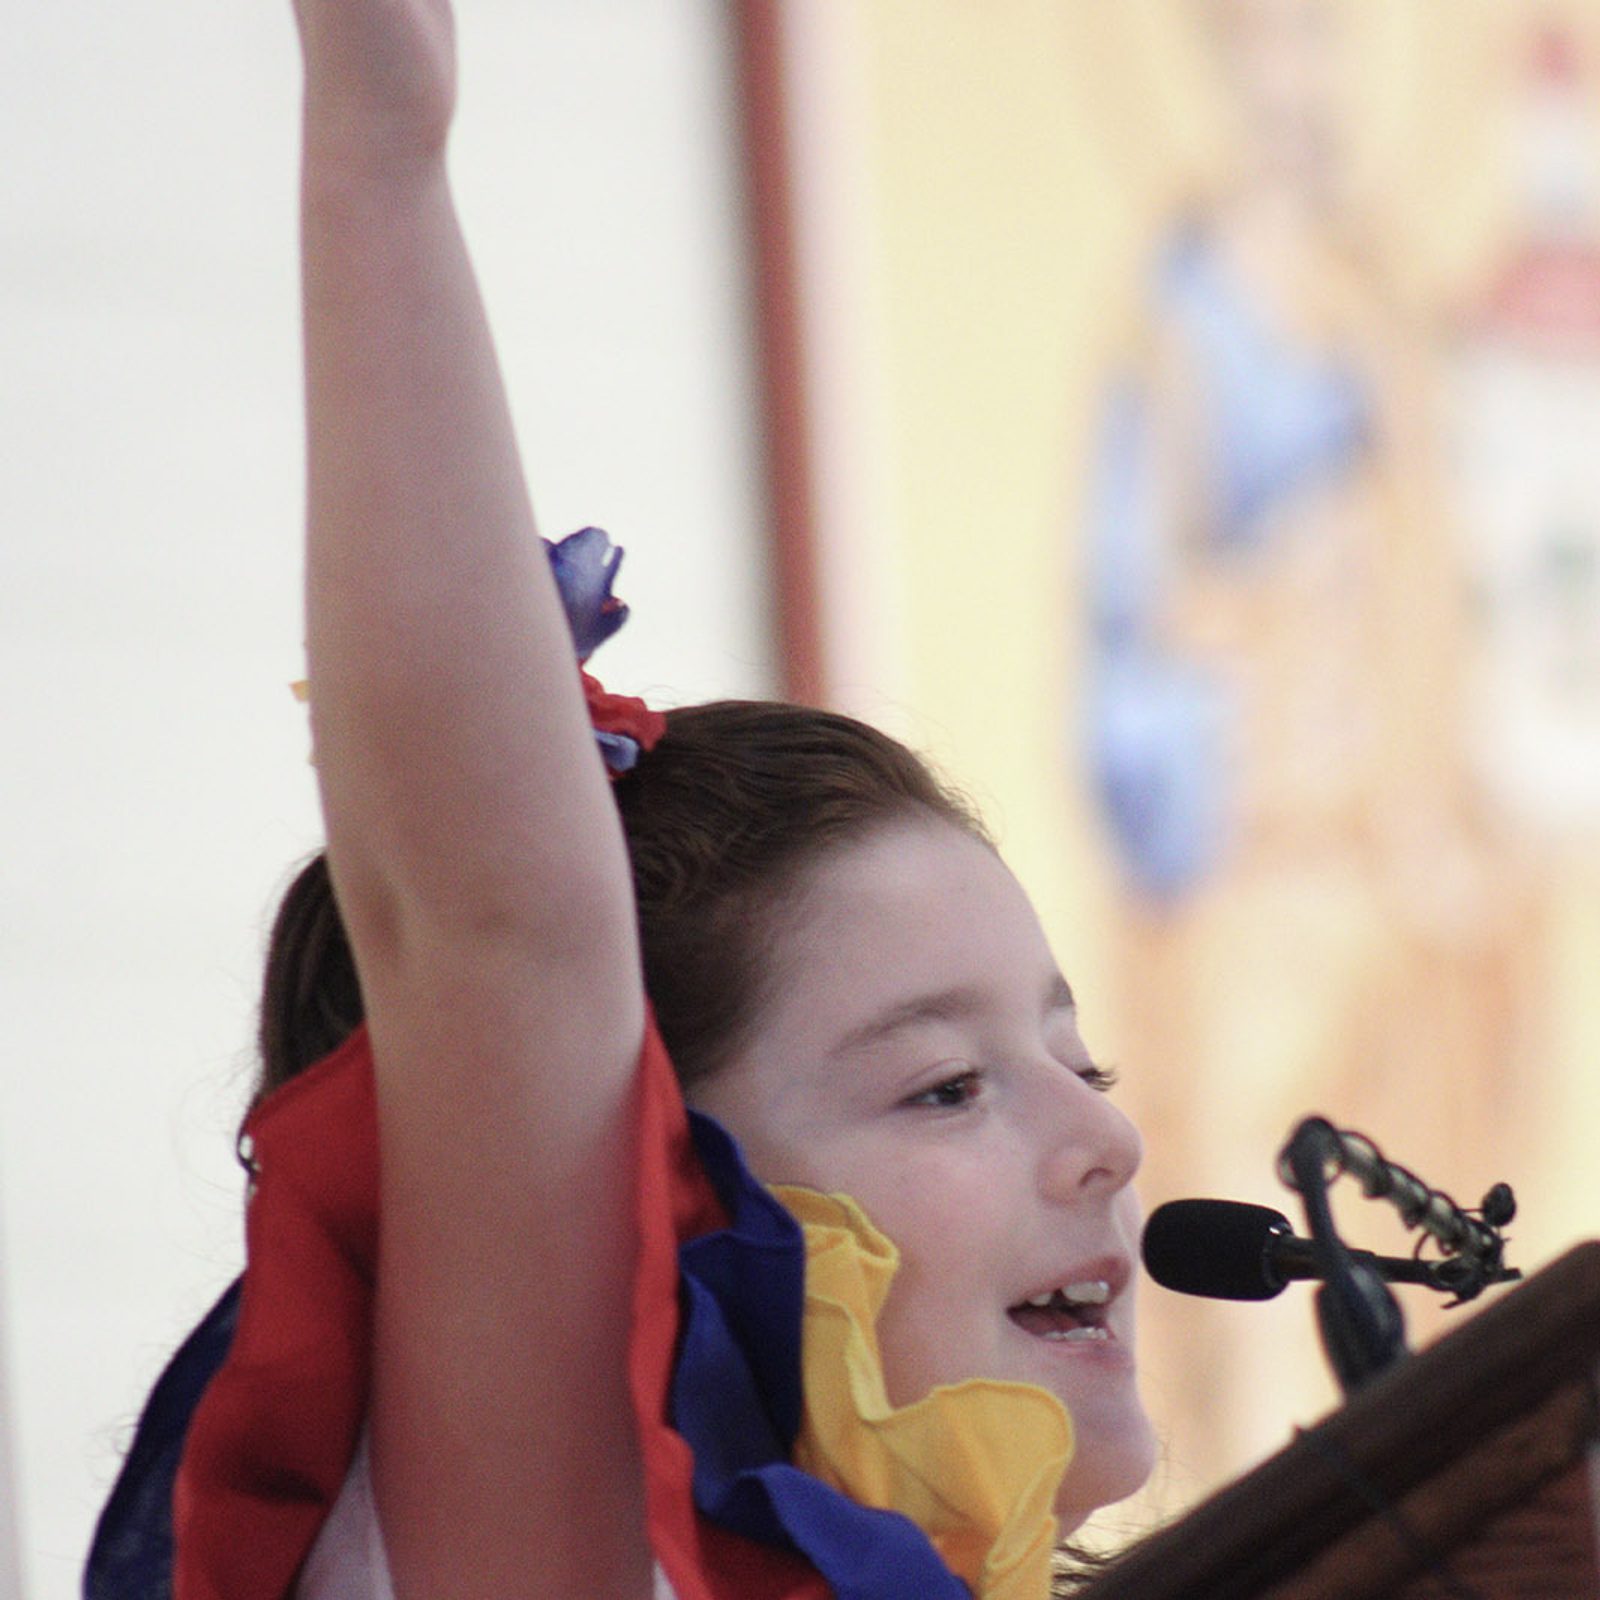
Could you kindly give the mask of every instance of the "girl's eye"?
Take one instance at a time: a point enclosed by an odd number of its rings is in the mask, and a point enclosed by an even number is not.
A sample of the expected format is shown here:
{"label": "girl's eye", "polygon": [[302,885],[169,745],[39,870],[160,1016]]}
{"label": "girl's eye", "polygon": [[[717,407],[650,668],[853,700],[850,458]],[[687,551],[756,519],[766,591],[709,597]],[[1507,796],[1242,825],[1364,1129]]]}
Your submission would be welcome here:
{"label": "girl's eye", "polygon": [[977,1068],[964,1068],[963,1070],[909,1097],[905,1103],[914,1107],[930,1107],[936,1109],[955,1109],[974,1101],[981,1089],[984,1074]]}
{"label": "girl's eye", "polygon": [[1092,1063],[1077,1070],[1077,1077],[1091,1088],[1099,1092],[1106,1092],[1113,1088],[1118,1080],[1118,1074],[1115,1069]]}

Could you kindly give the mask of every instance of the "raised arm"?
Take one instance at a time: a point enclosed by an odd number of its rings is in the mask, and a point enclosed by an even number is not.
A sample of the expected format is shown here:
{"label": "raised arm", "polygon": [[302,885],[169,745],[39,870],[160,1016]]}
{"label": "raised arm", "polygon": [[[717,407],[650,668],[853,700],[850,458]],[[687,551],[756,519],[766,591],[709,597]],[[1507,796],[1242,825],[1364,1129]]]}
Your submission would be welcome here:
{"label": "raised arm", "polygon": [[305,58],[303,237],[309,467],[308,632],[315,744],[335,883],[357,957],[377,1058],[383,1175],[372,1441],[376,1496],[400,1598],[648,1593],[638,1459],[624,1381],[631,1251],[627,1110],[644,1009],[626,856],[579,692],[568,633],[534,529],[490,337],[449,195],[444,151],[454,103],[454,34],[447,0],[296,0]]}

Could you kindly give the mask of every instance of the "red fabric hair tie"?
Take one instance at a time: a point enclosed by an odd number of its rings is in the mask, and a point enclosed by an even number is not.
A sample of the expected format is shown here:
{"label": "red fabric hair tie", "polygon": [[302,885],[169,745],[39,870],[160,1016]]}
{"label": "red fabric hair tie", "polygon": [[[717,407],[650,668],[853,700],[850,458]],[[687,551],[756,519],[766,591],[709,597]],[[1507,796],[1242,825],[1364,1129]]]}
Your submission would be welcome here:
{"label": "red fabric hair tie", "polygon": [[[554,544],[544,541],[581,668],[597,648],[621,628],[629,613],[626,605],[611,592],[623,554],[600,528],[588,526]],[[613,777],[632,768],[641,752],[650,749],[665,732],[665,717],[635,697],[610,694],[588,671],[581,671],[583,690],[602,756]]]}

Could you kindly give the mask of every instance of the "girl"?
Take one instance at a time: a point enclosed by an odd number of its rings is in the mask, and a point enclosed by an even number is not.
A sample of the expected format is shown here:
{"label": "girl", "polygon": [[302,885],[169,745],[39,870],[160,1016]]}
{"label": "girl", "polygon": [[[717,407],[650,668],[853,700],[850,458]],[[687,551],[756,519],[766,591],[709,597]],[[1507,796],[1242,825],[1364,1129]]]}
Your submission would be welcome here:
{"label": "girl", "polygon": [[[359,1185],[359,1141],[330,1156],[333,1123],[361,1115],[357,1057],[372,1067],[382,1176],[371,1306],[339,1324],[360,1333],[362,1445],[296,1582],[303,1596],[920,1594],[1044,1594],[1041,1548],[1144,1480],[1153,1450],[1132,1374],[1136,1140],[1079,1039],[1073,1002],[1026,898],[966,811],[901,747],[857,723],[795,707],[721,704],[654,717],[573,672],[574,633],[533,526],[488,333],[453,211],[444,165],[455,87],[448,0],[295,0],[305,59],[303,234],[309,440],[308,639],[313,725],[335,903],[320,862],[295,887],[280,921],[263,1024],[270,1090],[366,1015],[351,1042],[257,1110],[251,1265],[229,1358],[191,1429],[176,1498],[179,1592],[241,1595],[270,1565],[247,1539],[237,1581],[203,1577],[223,1503],[289,1477],[273,1435],[305,1401],[292,1384],[240,1401],[261,1372],[340,1345],[284,1321],[314,1251],[283,1207],[319,1184]],[[765,1289],[745,1299],[687,1245],[669,1430],[651,1350],[673,1340],[674,1283],[649,1317],[659,1215],[670,1202],[693,1240],[694,1173],[653,1210],[649,1186],[680,1115],[660,1094],[658,1026],[690,1104],[716,1118],[788,1209],[747,1185],[712,1127],[696,1132],[700,1164],[729,1178],[709,1205],[757,1258],[805,1235],[804,1414],[790,1460],[767,1461],[754,1517],[738,1375],[715,1351],[730,1325],[757,1368],[784,1337]],[[558,550],[582,654],[618,620],[604,538],[591,531]],[[746,1576],[741,1545],[672,1531],[671,1494],[691,1473],[700,1519],[774,1545],[779,1578]],[[362,1251],[360,1209],[342,1192],[321,1206],[339,1272]],[[610,790],[594,728],[623,774]]]}

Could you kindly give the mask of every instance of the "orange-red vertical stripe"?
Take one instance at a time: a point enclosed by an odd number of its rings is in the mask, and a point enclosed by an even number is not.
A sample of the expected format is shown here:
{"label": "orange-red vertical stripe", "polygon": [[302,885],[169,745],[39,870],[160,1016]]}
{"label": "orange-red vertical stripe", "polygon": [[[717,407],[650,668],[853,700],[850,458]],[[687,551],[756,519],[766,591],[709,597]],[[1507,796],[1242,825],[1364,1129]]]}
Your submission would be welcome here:
{"label": "orange-red vertical stripe", "polygon": [[784,72],[781,0],[735,0],[732,9],[735,70],[751,258],[757,375],[761,398],[772,583],[782,694],[801,703],[822,704],[826,697],[817,572],[810,433],[806,405],[807,375],[801,309]]}

